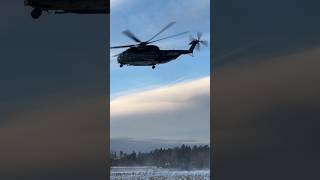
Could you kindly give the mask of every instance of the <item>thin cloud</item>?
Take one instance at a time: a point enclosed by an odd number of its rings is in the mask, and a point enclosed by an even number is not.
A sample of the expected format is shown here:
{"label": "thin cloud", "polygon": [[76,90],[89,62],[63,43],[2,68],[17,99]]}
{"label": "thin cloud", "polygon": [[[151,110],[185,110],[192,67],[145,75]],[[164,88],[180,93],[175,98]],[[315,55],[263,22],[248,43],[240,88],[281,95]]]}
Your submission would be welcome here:
{"label": "thin cloud", "polygon": [[205,77],[203,78],[187,82],[177,84],[165,87],[135,93],[117,98],[111,101],[111,118],[119,116],[137,114],[145,112],[156,112],[170,110],[184,107],[193,104],[187,101],[198,94],[210,94],[210,77]]}

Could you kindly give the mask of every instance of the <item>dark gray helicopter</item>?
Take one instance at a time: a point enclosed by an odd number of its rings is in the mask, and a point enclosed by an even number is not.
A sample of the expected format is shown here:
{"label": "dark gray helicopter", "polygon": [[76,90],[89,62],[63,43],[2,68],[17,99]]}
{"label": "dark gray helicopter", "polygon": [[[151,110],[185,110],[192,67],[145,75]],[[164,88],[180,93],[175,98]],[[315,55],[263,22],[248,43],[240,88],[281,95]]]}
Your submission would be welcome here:
{"label": "dark gray helicopter", "polygon": [[200,44],[207,46],[207,41],[201,40],[202,33],[197,33],[197,38],[190,37],[190,48],[186,50],[160,50],[158,46],[152,45],[148,45],[156,42],[166,39],[179,36],[188,32],[184,32],[177,34],[165,37],[157,40],[152,40],[157,36],[170,27],[175,24],[175,22],[171,22],[160,31],[147,41],[141,41],[132,33],[129,30],[123,31],[123,34],[138,43],[137,44],[111,47],[111,49],[120,48],[130,48],[117,55],[117,60],[121,68],[123,65],[140,66],[150,66],[154,69],[156,64],[162,64],[167,63],[177,58],[181,55],[186,54],[193,54],[194,49],[200,49]]}
{"label": "dark gray helicopter", "polygon": [[37,19],[41,16],[43,11],[48,11],[46,12],[52,11],[57,14],[66,13],[88,14],[104,14],[109,13],[109,0],[24,0],[24,5],[33,7],[33,9],[31,13],[32,18]]}

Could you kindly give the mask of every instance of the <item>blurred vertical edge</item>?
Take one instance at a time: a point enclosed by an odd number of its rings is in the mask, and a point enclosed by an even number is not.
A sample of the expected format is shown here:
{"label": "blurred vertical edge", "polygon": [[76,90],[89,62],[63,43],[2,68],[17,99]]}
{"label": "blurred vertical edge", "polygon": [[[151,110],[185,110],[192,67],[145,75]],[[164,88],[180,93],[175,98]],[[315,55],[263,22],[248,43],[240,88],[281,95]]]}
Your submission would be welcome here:
{"label": "blurred vertical edge", "polygon": [[211,150],[210,157],[210,179],[215,179],[215,170],[215,160],[214,162],[215,156],[215,142],[214,129],[215,117],[214,119],[215,113],[214,109],[215,105],[214,97],[215,95],[214,83],[215,75],[215,60],[214,58],[215,48],[214,48],[216,43],[215,40],[215,4],[216,0],[212,0],[214,1],[210,1],[210,40],[211,44],[210,49],[210,146]]}
{"label": "blurred vertical edge", "polygon": [[107,62],[106,67],[106,86],[107,100],[106,98],[107,106],[106,110],[107,112],[107,131],[108,135],[107,144],[107,179],[110,179],[111,172],[111,156],[110,158],[111,151],[111,147],[110,142],[111,144],[110,137],[110,125],[111,121],[110,112],[110,0],[106,0],[108,4],[108,13],[106,19],[106,51],[107,53],[106,58]]}
{"label": "blurred vertical edge", "polygon": [[211,98],[213,115],[214,119],[211,128],[211,136],[214,147],[213,171],[212,175],[214,179],[225,180],[243,179],[248,180],[319,179],[320,145],[319,141],[320,133],[319,129],[320,125],[320,75],[319,71],[320,63],[319,59],[320,53],[320,27],[319,20],[320,14],[318,1],[288,0],[278,1],[274,0],[264,1],[245,0],[241,1],[233,0],[214,0],[211,13],[213,14],[211,30],[213,39],[212,60],[216,66],[212,68],[216,70],[211,89],[214,94]]}
{"label": "blurred vertical edge", "polygon": [[23,7],[23,0],[5,0],[0,8],[0,104],[0,180],[80,180],[102,180],[109,179],[109,141],[109,57],[109,14],[90,15],[70,14],[44,14],[37,20],[30,18],[31,7]]}

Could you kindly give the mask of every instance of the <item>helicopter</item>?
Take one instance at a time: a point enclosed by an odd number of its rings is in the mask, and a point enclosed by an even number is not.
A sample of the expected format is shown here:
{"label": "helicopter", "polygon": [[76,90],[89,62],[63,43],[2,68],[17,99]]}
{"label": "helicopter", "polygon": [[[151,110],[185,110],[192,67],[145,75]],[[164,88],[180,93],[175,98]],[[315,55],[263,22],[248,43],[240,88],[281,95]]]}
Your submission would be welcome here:
{"label": "helicopter", "polygon": [[135,36],[130,30],[126,30],[122,32],[125,35],[137,43],[137,44],[117,46],[110,47],[111,49],[124,48],[129,48],[122,53],[115,55],[119,64],[121,68],[125,65],[130,66],[151,66],[154,70],[156,65],[161,64],[167,63],[178,58],[180,55],[189,54],[193,54],[194,49],[200,50],[200,44],[207,46],[207,41],[201,39],[202,34],[198,32],[196,38],[190,36],[190,42],[189,44],[190,48],[185,50],[162,50],[157,46],[151,44],[159,41],[171,38],[182,35],[188,32],[184,32],[177,34],[165,37],[160,39],[154,40],[157,36],[166,30],[170,27],[175,24],[175,22],[171,22],[156,34],[147,41],[142,41]]}
{"label": "helicopter", "polygon": [[56,14],[72,13],[83,14],[105,14],[109,13],[109,1],[107,0],[24,0],[24,5],[33,7],[33,9],[31,12],[31,16],[33,19],[37,19],[41,16],[43,11],[48,11],[46,12],[52,11]]}

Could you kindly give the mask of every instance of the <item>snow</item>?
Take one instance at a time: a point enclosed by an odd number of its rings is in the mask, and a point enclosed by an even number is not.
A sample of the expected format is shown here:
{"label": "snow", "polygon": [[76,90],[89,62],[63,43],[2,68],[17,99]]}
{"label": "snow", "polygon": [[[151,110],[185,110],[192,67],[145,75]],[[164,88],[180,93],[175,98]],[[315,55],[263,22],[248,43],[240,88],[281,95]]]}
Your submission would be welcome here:
{"label": "snow", "polygon": [[160,180],[168,179],[173,180],[177,179],[182,180],[209,180],[210,178],[210,170],[196,170],[188,171],[173,169],[161,168],[144,166],[142,167],[111,167],[111,180],[120,180],[124,179],[129,180],[134,180],[138,179],[140,180],[147,179]]}

